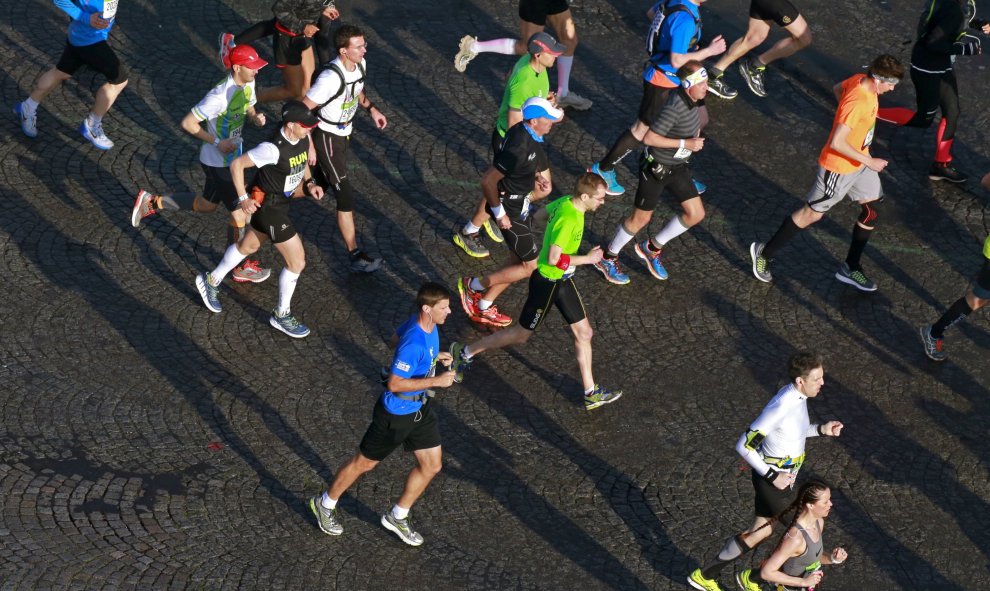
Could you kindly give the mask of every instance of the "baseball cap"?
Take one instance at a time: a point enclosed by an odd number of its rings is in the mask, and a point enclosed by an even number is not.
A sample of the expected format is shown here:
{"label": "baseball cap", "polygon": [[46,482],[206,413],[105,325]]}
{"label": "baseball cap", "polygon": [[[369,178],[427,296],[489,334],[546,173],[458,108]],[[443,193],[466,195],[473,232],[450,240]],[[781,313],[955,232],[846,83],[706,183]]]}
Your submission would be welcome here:
{"label": "baseball cap", "polygon": [[296,122],[307,128],[315,127],[319,121],[317,118],[305,104],[299,101],[287,101],[282,108],[282,119],[283,123]]}
{"label": "baseball cap", "polygon": [[543,31],[532,34],[528,41],[528,52],[532,55],[539,53],[548,53],[554,56],[559,56],[567,50],[567,46],[559,42],[549,34]]}
{"label": "baseball cap", "polygon": [[524,102],[521,109],[523,120],[529,120],[539,118],[546,118],[552,121],[560,121],[564,114],[562,110],[555,107],[546,99],[541,97],[531,97]]}
{"label": "baseball cap", "polygon": [[247,67],[258,71],[269,63],[261,59],[258,55],[256,51],[252,46],[246,44],[234,47],[231,51],[229,55],[231,65],[239,65]]}

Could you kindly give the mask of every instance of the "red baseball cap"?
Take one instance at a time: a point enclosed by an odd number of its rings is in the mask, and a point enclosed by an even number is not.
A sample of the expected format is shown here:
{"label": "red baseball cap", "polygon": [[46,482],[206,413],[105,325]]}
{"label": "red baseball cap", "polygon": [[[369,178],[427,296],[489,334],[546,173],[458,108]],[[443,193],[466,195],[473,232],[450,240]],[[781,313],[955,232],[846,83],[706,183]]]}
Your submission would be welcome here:
{"label": "red baseball cap", "polygon": [[254,70],[260,70],[269,63],[260,58],[255,49],[250,45],[244,45],[239,45],[233,48],[230,53],[230,60],[231,66],[236,65],[244,66]]}

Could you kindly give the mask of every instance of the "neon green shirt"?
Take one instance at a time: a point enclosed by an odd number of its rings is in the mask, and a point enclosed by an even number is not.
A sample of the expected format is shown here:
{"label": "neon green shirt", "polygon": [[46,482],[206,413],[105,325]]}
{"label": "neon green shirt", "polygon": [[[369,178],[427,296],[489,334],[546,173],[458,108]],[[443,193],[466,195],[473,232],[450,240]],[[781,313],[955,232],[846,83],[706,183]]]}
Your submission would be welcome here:
{"label": "neon green shirt", "polygon": [[989,234],[987,238],[985,241],[983,248],[983,255],[988,259],[990,259],[990,236]]}
{"label": "neon green shirt", "polygon": [[580,247],[583,236],[584,222],[584,212],[577,209],[571,200],[571,196],[564,196],[547,205],[548,219],[542,248],[538,258],[538,271],[546,278],[555,280],[574,273],[574,267],[570,267],[566,272],[548,262],[549,253],[552,246],[557,244],[562,250],[562,254],[575,255]]}
{"label": "neon green shirt", "polygon": [[504,91],[496,124],[496,128],[500,136],[504,137],[508,127],[508,113],[510,109],[520,110],[525,101],[533,96],[545,98],[549,95],[549,82],[546,69],[540,73],[535,72],[529,64],[532,55],[527,53],[520,57],[512,69]]}

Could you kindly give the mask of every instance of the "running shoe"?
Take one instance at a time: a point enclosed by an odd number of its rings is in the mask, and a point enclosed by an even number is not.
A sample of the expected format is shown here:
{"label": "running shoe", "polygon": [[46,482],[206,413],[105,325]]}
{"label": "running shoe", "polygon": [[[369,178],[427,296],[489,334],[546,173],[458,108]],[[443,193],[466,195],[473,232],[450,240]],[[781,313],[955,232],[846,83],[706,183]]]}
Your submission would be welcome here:
{"label": "running shoe", "polygon": [[929,179],[935,181],[945,180],[954,183],[963,183],[968,180],[968,176],[960,172],[948,163],[939,163],[937,162],[932,164],[928,174]]}
{"label": "running shoe", "polygon": [[931,335],[931,325],[926,325],[918,328],[919,335],[923,343],[926,355],[933,361],[944,361],[947,357],[947,353],[944,348],[944,340],[941,338],[936,338]]}
{"label": "running shoe", "polygon": [[652,251],[649,247],[649,239],[635,245],[635,253],[646,262],[648,269],[653,276],[660,280],[666,280],[668,277],[668,273],[660,261],[662,251]]}
{"label": "running shoe", "polygon": [[627,284],[631,281],[626,273],[622,272],[618,258],[608,258],[606,257],[593,265],[595,269],[599,270],[610,283],[621,285]]}
{"label": "running shoe", "polygon": [[750,251],[752,263],[752,270],[755,277],[762,282],[769,283],[772,281],[772,275],[769,269],[769,261],[761,255],[766,244],[755,242],[750,245]]}
{"label": "running shoe", "polygon": [[222,307],[219,298],[219,287],[213,285],[210,273],[196,275],[195,281],[196,286],[204,304],[209,310],[215,313],[221,313]]}
{"label": "running shoe", "polygon": [[230,33],[220,33],[218,40],[219,48],[219,58],[224,68],[229,70],[233,67],[230,61],[230,52],[235,46],[234,39],[234,35]]}
{"label": "running shoe", "polygon": [[474,49],[477,38],[466,34],[459,42],[459,50],[454,59],[454,63],[455,69],[459,72],[465,72],[468,63],[476,57],[479,53]]}
{"label": "running shoe", "polygon": [[261,268],[259,261],[245,259],[242,264],[235,268],[231,275],[234,281],[240,283],[259,283],[263,282],[269,278],[271,274],[270,269]]}
{"label": "running shoe", "polygon": [[739,63],[739,69],[747,84],[751,91],[758,96],[763,97],[767,96],[764,86],[764,77],[766,66],[758,67],[754,66],[751,58],[743,58]]}
{"label": "running shoe", "polygon": [[716,580],[705,578],[700,569],[697,569],[691,573],[687,579],[688,584],[695,589],[702,591],[722,591]]}
{"label": "running shoe", "polygon": [[21,128],[24,135],[30,138],[34,138],[37,137],[37,114],[28,114],[22,103],[17,103],[14,107],[13,112],[19,119]]}
{"label": "running shoe", "polygon": [[835,278],[842,282],[846,283],[853,286],[862,291],[872,292],[877,290],[877,284],[866,277],[864,273],[860,270],[852,271],[846,263],[842,263],[839,269],[835,274]]}
{"label": "running shoe", "polygon": [[579,111],[584,111],[590,109],[593,104],[591,100],[584,97],[573,92],[569,92],[567,95],[561,96],[557,95],[557,107],[561,109],[566,108],[572,108]]}
{"label": "running shoe", "polygon": [[465,344],[458,342],[454,342],[451,346],[450,351],[452,358],[452,362],[450,367],[450,371],[455,371],[455,376],[454,381],[460,384],[463,380],[463,370],[470,368],[471,360],[465,359],[462,354],[465,348]]}
{"label": "running shoe", "polygon": [[743,591],[761,591],[761,586],[750,579],[752,573],[752,569],[746,569],[736,574],[735,578],[738,586]]}
{"label": "running shoe", "polygon": [[504,327],[509,326],[512,322],[511,317],[500,313],[497,309],[497,306],[493,304],[484,310],[479,310],[478,316],[471,316],[471,320],[484,324],[496,327]]}
{"label": "running shoe", "polygon": [[490,218],[484,222],[483,227],[490,238],[497,243],[504,243],[504,237],[500,229],[494,219]]}
{"label": "running shoe", "polygon": [[476,258],[481,258],[489,256],[490,252],[482,243],[478,233],[467,235],[459,231],[453,236],[453,242],[464,250],[469,255]]}
{"label": "running shoe", "polygon": [[610,391],[597,384],[591,393],[584,396],[585,410],[591,410],[616,401],[622,396],[622,391]]}
{"label": "running shoe", "polygon": [[340,535],[345,531],[337,518],[337,513],[336,508],[330,510],[322,506],[322,493],[309,499],[308,503],[309,507],[316,517],[319,528],[326,534],[335,536]]}
{"label": "running shoe", "polygon": [[277,311],[273,311],[270,320],[270,324],[277,329],[283,332],[293,338],[304,338],[310,334],[310,329],[300,322],[289,312],[283,316],[278,316]]}
{"label": "running shoe", "polygon": [[412,546],[418,546],[422,545],[424,541],[423,537],[412,529],[410,518],[402,519],[395,518],[390,509],[381,517],[381,524],[387,529],[393,532],[405,543]]}
{"label": "running shoe", "polygon": [[79,127],[79,131],[84,138],[92,143],[97,148],[103,150],[109,150],[115,145],[105,134],[102,127],[102,123],[98,123],[91,127],[85,118]]}
{"label": "running shoe", "polygon": [[708,79],[709,92],[721,98],[728,100],[732,100],[738,96],[738,92],[730,86],[724,81],[724,76],[720,76]]}
{"label": "running shoe", "polygon": [[707,185],[695,179],[692,179],[694,186],[696,191],[699,196],[703,194],[707,191]]}
{"label": "running shoe", "polygon": [[139,190],[132,208],[131,217],[131,225],[136,228],[139,227],[141,219],[148,217],[156,213],[152,201],[155,196],[143,190]]}
{"label": "running shoe", "polygon": [[618,183],[616,171],[614,169],[610,171],[603,171],[600,167],[600,163],[596,163],[586,170],[601,177],[607,183],[606,194],[613,196],[621,195],[625,192],[625,188]]}
{"label": "running shoe", "polygon": [[350,267],[352,272],[361,273],[372,273],[376,271],[380,268],[382,261],[381,257],[374,257],[360,250],[351,256],[351,263]]}
{"label": "running shoe", "polygon": [[471,288],[470,283],[472,278],[468,277],[463,277],[458,279],[457,286],[462,307],[468,317],[473,318],[480,315],[480,310],[477,305],[481,298],[481,293]]}

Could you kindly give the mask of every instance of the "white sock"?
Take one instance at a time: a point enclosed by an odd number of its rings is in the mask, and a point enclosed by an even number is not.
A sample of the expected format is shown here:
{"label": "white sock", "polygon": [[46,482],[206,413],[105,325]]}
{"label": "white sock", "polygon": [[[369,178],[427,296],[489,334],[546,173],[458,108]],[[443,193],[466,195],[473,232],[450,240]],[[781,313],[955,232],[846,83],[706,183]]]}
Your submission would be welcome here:
{"label": "white sock", "polygon": [[473,355],[469,350],[470,346],[471,345],[466,345],[462,350],[461,354],[463,359],[468,360],[472,359]]}
{"label": "white sock", "polygon": [[28,114],[35,114],[39,103],[29,97],[23,101],[22,106],[23,110]]}
{"label": "white sock", "polygon": [[392,514],[396,519],[403,520],[407,518],[409,513],[409,509],[403,508],[396,504],[391,510]]}
{"label": "white sock", "polygon": [[560,97],[566,96],[569,92],[569,78],[573,64],[574,56],[559,56],[556,61],[558,83],[557,84],[557,96]]}
{"label": "white sock", "polygon": [[334,509],[337,503],[337,500],[331,499],[327,491],[325,491],[322,496],[321,500],[321,504],[324,508],[329,509]]}
{"label": "white sock", "polygon": [[469,283],[470,290],[471,289],[478,292],[484,292],[485,289],[478,278],[472,277]]}
{"label": "white sock", "polygon": [[241,254],[237,249],[236,244],[232,244],[227,249],[221,261],[215,269],[209,274],[215,283],[215,285],[219,285],[230,272],[246,258],[246,255]]}
{"label": "white sock", "polygon": [[479,300],[478,306],[481,311],[485,311],[493,305],[493,302],[485,299],[480,299],[482,300]]}
{"label": "white sock", "polygon": [[462,230],[462,234],[467,235],[475,234],[480,231],[480,227],[475,226],[471,221],[467,222]]}
{"label": "white sock", "polygon": [[516,39],[510,38],[503,38],[486,41],[476,41],[473,46],[475,53],[497,53],[507,55],[515,55],[515,49]]}
{"label": "white sock", "polygon": [[86,119],[86,123],[91,129],[101,124],[102,116],[97,116],[91,112],[90,112]]}
{"label": "white sock", "polygon": [[682,224],[679,216],[674,216],[654,238],[654,244],[662,247],[663,246],[673,239],[688,231],[690,229]]}
{"label": "white sock", "polygon": [[278,306],[276,312],[278,316],[284,316],[290,312],[291,299],[298,281],[300,274],[289,271],[287,268],[283,268],[279,277],[279,295]]}
{"label": "white sock", "polygon": [[614,254],[618,254],[624,246],[630,242],[634,237],[634,235],[627,232],[623,224],[620,224],[613,239],[608,247],[608,253]]}

